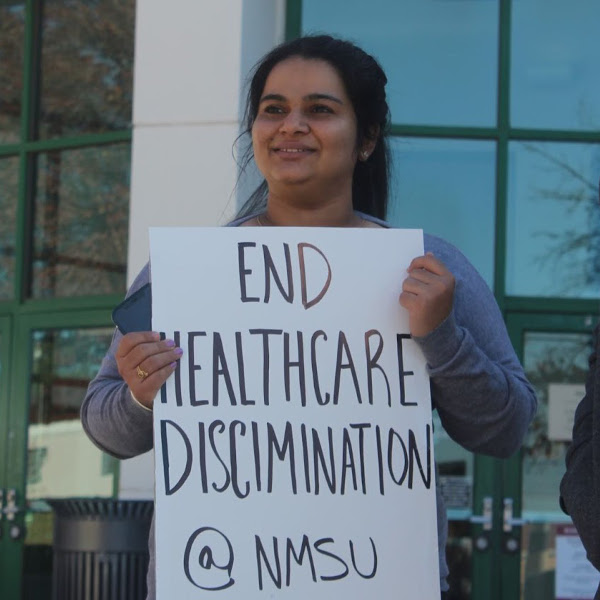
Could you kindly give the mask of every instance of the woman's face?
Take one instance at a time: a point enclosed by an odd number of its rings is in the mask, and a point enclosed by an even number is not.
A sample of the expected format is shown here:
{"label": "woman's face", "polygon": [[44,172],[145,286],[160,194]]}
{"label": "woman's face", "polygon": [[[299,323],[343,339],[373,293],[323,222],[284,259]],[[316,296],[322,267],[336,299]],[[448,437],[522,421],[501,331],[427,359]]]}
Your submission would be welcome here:
{"label": "woman's face", "polygon": [[292,57],[277,64],[267,77],[252,130],[254,156],[258,167],[268,183],[270,193],[283,193],[291,188],[308,184],[308,189],[322,193],[351,191],[352,176],[357,157],[357,124],[353,107],[346,93],[344,85],[336,70],[326,61]]}

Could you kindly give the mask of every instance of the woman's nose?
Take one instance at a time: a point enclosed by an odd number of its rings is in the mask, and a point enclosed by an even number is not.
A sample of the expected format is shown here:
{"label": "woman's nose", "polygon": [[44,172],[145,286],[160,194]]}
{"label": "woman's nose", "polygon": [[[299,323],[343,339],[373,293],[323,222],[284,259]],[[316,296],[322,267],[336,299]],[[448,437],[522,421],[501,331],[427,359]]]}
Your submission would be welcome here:
{"label": "woman's nose", "polygon": [[306,133],[309,129],[307,121],[301,110],[291,110],[285,117],[281,123],[280,130],[283,133],[291,134],[298,133]]}

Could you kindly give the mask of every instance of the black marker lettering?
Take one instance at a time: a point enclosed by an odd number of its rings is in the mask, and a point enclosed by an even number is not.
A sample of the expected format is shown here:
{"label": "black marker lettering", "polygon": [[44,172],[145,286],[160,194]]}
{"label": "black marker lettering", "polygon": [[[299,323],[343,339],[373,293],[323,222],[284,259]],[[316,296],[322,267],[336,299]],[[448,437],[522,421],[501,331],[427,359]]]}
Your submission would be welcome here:
{"label": "black marker lettering", "polygon": [[[338,405],[341,377],[341,371],[344,369],[349,369],[352,377],[357,398],[359,404],[362,404],[362,399],[359,385],[358,378],[348,343],[344,332],[340,331],[339,333],[334,385],[333,400],[334,405]],[[347,359],[344,363],[343,358],[345,354]]]}
{"label": "black marker lettering", "polygon": [[237,405],[237,403],[228,367],[220,334],[214,331],[213,338],[213,406],[218,406],[219,402],[219,378],[223,376],[229,396],[231,405]]}
{"label": "black marker lettering", "polygon": [[405,377],[414,375],[413,371],[404,371],[403,346],[403,340],[412,338],[409,334],[396,334],[397,342],[398,367],[400,390],[400,404],[406,406],[416,406],[418,402],[406,402],[405,383]]}
{"label": "black marker lettering", "polygon": [[[298,249],[300,272],[301,281],[302,303],[305,309],[308,309],[318,303],[323,298],[331,283],[332,273],[330,265],[326,257],[320,249],[313,245],[308,243],[298,243]],[[317,252],[324,259],[328,273],[326,281],[322,289],[312,300],[308,300],[307,285],[307,278],[305,262],[305,249],[309,248]]]}
{"label": "black marker lettering", "polygon": [[336,575],[321,575],[320,579],[324,581],[333,581],[342,579],[348,575],[349,571],[347,563],[340,557],[336,555],[321,548],[322,545],[327,544],[334,543],[334,540],[331,538],[322,538],[314,542],[314,547],[316,551],[325,556],[327,556],[338,562],[342,564],[344,568],[343,572]]}
{"label": "black marker lettering", "polygon": [[311,336],[311,362],[314,388],[315,394],[318,404],[323,405],[327,405],[330,400],[330,394],[326,392],[324,400],[322,396],[319,383],[318,370],[318,364],[316,352],[316,341],[320,336],[327,342],[327,336],[324,331],[318,330]]}
{"label": "black marker lettering", "polygon": [[376,573],[378,564],[376,548],[373,539],[369,538],[372,547],[373,555],[373,567],[371,573],[367,574],[364,574],[359,571],[356,563],[355,556],[354,545],[352,541],[349,542],[352,562],[354,569],[359,576],[365,579],[370,579],[374,577]]}
{"label": "black marker lettering", "polygon": [[[203,527],[196,530],[190,537],[186,545],[184,556],[184,571],[188,580],[196,587],[204,590],[213,591],[223,590],[232,586],[236,581],[231,577],[234,561],[234,554],[232,544],[223,533],[213,527]],[[223,583],[216,584],[214,570],[221,571],[226,578]],[[225,557],[225,562],[221,564],[217,563],[216,556]],[[202,578],[210,571],[214,572],[206,578],[210,581],[203,582]]]}
{"label": "black marker lettering", "polygon": [[290,358],[290,335],[284,332],[284,356],[283,361],[284,365],[284,377],[286,401],[291,401],[290,380],[290,368],[298,368],[299,386],[301,405],[306,407],[306,386],[305,375],[304,358],[303,337],[301,331],[297,331],[297,352],[298,360],[293,362]]}
{"label": "black marker lettering", "polygon": [[279,445],[272,423],[267,423],[268,459],[268,479],[267,489],[268,493],[272,493],[273,483],[273,459],[274,457],[273,450],[276,454],[280,461],[284,461],[289,450],[289,464],[292,489],[293,493],[297,494],[297,489],[295,467],[295,459],[292,427],[290,422],[286,422],[283,444]]}
{"label": "black marker lettering", "polygon": [[[367,380],[369,404],[373,405],[373,378],[372,373],[373,369],[377,369],[382,373],[385,383],[387,392],[388,406],[391,406],[391,395],[389,382],[386,374],[382,367],[377,363],[382,353],[384,344],[382,334],[378,331],[373,329],[365,332],[365,349],[367,360]],[[371,356],[370,338],[377,336],[378,341],[378,345],[376,350],[374,356]]]}
{"label": "black marker lettering", "polygon": [[235,432],[236,427],[239,427],[241,436],[245,436],[246,430],[246,426],[243,422],[236,420],[229,425],[230,449],[231,477],[232,487],[236,496],[241,499],[246,498],[250,492],[250,485],[247,480],[245,484],[245,492],[242,492],[239,488],[237,476],[238,476],[237,455]]}
{"label": "black marker lettering", "polygon": [[229,487],[231,479],[230,478],[230,474],[228,469],[221,457],[216,446],[214,432],[218,428],[221,435],[225,430],[225,424],[221,420],[216,420],[211,423],[208,430],[210,444],[215,456],[222,466],[225,473],[225,479],[223,484],[220,488],[214,481],[211,486],[218,492],[223,492]]}
{"label": "black marker lettering", "polygon": [[283,244],[284,250],[286,267],[287,281],[287,293],[284,288],[273,261],[268,247],[263,244],[263,250],[265,269],[265,289],[264,302],[268,303],[270,299],[270,284],[272,276],[283,298],[289,303],[293,303],[294,293],[292,271],[290,252],[289,245],[286,243]]}
{"label": "black marker lettering", "polygon": [[[186,434],[178,424],[170,420],[160,420],[161,443],[165,492],[167,496],[171,495],[178,491],[187,479],[191,471],[192,463],[192,451],[191,444]],[[171,487],[170,472],[170,466],[168,442],[167,429],[168,424],[178,432],[185,445],[186,453],[185,467],[176,484]]]}
{"label": "black marker lettering", "polygon": [[273,537],[273,552],[276,572],[273,571],[261,540],[259,536],[255,535],[256,560],[257,564],[259,590],[263,590],[262,562],[264,562],[271,580],[276,585],[277,589],[281,589],[282,583],[282,576],[281,567],[278,549],[278,541],[276,537]]}
{"label": "black marker lettering", "polygon": [[302,539],[299,555],[296,551],[291,540],[287,538],[286,555],[286,586],[289,587],[291,582],[291,557],[293,556],[295,561],[298,565],[302,565],[303,563],[305,553],[307,554],[310,566],[312,578],[315,583],[317,580],[315,566],[307,534]]}
{"label": "black marker lettering", "polygon": [[240,242],[238,245],[238,262],[240,285],[240,297],[242,302],[258,302],[261,300],[257,297],[248,297],[246,287],[246,275],[252,274],[252,269],[245,269],[245,255],[244,257],[245,248],[255,247],[257,243],[251,242]]}
{"label": "black marker lettering", "polygon": [[189,379],[189,384],[190,402],[191,406],[207,405],[210,402],[206,399],[202,400],[197,400],[196,395],[196,389],[195,372],[201,370],[202,366],[195,364],[195,337],[205,337],[207,332],[201,331],[197,332],[188,332],[188,357]]}

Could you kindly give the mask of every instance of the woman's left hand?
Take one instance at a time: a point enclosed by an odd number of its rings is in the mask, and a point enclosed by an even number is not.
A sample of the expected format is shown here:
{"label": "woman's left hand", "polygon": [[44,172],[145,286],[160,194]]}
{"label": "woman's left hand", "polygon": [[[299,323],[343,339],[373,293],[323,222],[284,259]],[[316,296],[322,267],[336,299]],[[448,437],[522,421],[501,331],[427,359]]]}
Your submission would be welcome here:
{"label": "woman's left hand", "polygon": [[408,310],[410,332],[413,337],[422,337],[430,333],[446,319],[452,310],[455,284],[454,276],[431,252],[426,255],[414,258],[408,268],[408,276],[404,281],[399,299],[402,306]]}

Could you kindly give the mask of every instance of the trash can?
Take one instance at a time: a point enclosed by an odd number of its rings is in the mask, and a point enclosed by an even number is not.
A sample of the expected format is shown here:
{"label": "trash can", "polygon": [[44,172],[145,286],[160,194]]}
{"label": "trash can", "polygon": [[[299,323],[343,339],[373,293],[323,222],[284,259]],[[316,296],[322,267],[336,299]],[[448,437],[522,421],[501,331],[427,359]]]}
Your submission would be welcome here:
{"label": "trash can", "polygon": [[102,498],[70,498],[47,500],[55,513],[54,527],[52,600],[144,600],[146,596],[146,573],[148,566],[148,537],[153,510],[153,501],[118,500]]}

